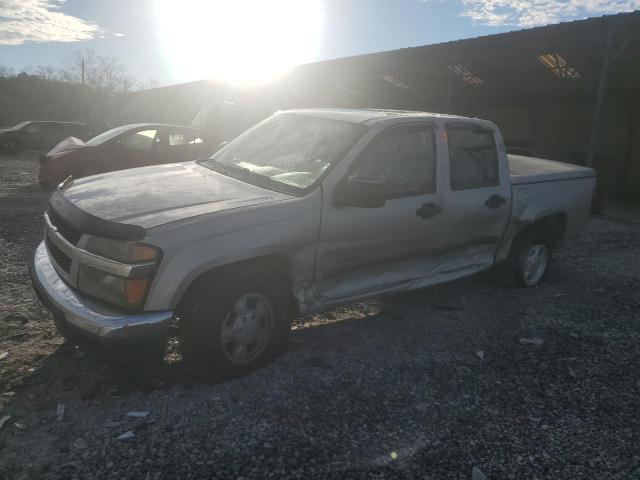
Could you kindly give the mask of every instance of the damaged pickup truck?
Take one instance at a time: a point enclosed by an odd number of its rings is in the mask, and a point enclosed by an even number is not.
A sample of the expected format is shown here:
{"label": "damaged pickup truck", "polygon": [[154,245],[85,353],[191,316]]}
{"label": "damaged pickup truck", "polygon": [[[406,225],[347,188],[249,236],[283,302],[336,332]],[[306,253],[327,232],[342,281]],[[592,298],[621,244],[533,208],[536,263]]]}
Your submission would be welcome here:
{"label": "damaged pickup truck", "polygon": [[580,234],[587,221],[596,180],[593,169],[526,157],[507,156],[500,131],[493,123],[483,120],[416,112],[318,109],[279,112],[241,135],[208,159],[187,163],[159,165],[65,181],[53,192],[45,218],[45,238],[35,252],[31,272],[34,286],[64,335],[75,341],[123,354],[128,349],[160,357],[172,322],[177,322],[183,355],[226,375],[242,374],[270,360],[282,349],[294,317],[378,295],[411,290],[456,279],[506,264],[520,285],[534,287],[544,275],[553,249]]}

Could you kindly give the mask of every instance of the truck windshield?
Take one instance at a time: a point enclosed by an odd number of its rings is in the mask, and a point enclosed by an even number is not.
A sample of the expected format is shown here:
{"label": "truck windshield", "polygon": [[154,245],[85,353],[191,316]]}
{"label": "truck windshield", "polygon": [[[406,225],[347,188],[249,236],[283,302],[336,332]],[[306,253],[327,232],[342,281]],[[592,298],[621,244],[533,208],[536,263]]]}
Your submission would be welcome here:
{"label": "truck windshield", "polygon": [[207,160],[202,161],[201,165],[241,179],[250,183],[254,180],[262,186],[275,183],[301,190],[312,186],[332,164],[338,161],[365,131],[365,127],[358,124],[292,114],[280,114],[265,120],[242,135]]}

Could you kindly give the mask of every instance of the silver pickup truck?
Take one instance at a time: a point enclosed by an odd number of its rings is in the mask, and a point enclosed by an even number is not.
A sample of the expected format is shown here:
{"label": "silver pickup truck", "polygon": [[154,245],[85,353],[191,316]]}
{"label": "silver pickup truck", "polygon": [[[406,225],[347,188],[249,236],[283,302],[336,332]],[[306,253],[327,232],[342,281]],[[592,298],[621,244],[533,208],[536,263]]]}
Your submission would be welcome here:
{"label": "silver pickup truck", "polygon": [[281,350],[295,316],[378,295],[416,289],[464,277],[505,264],[521,286],[534,286],[542,279],[554,247],[579,235],[588,219],[595,182],[593,169],[527,157],[507,156],[499,128],[489,121],[437,114],[395,111],[315,109],[279,112],[241,135],[208,159],[134,169],[63,182],[53,193],[45,217],[45,238],[35,251],[31,272],[36,291],[50,310],[62,332],[75,341],[114,351],[119,356],[130,350],[152,356],[162,354],[171,323],[176,322],[184,355],[223,374],[234,375],[248,371],[270,359]]}

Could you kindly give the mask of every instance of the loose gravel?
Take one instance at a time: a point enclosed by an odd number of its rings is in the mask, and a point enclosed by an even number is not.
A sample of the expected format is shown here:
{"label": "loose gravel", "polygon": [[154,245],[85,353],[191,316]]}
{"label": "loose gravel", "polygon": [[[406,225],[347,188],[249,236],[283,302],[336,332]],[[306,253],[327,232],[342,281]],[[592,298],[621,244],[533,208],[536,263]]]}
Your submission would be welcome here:
{"label": "loose gravel", "polygon": [[175,359],[155,371],[119,368],[65,344],[31,290],[27,267],[30,254],[42,235],[41,215],[48,197],[34,184],[37,162],[32,158],[0,158],[0,459],[0,478],[154,479],[189,478],[410,478],[455,479],[485,476],[497,479],[640,479],[640,226],[593,218],[581,238],[560,251],[543,284],[528,290],[503,286],[483,275],[422,291],[352,305],[308,318],[294,329],[285,354],[269,366],[247,376],[215,385],[198,381]]}

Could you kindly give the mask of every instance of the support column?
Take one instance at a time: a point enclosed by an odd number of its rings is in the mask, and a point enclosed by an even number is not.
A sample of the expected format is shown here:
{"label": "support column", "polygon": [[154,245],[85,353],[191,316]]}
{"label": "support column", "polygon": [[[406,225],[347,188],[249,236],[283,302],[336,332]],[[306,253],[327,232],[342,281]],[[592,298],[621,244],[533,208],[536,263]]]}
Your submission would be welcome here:
{"label": "support column", "polygon": [[455,64],[455,51],[452,49],[451,53],[449,69],[448,86],[447,90],[446,105],[446,113],[451,113],[451,106],[452,94],[454,75],[453,67]]}
{"label": "support column", "polygon": [[587,166],[593,167],[594,162],[595,150],[597,146],[597,138],[603,101],[609,70],[611,63],[611,49],[614,31],[613,29],[610,29],[607,35],[606,46],[600,76],[596,100],[591,128],[588,154],[587,159]]}

